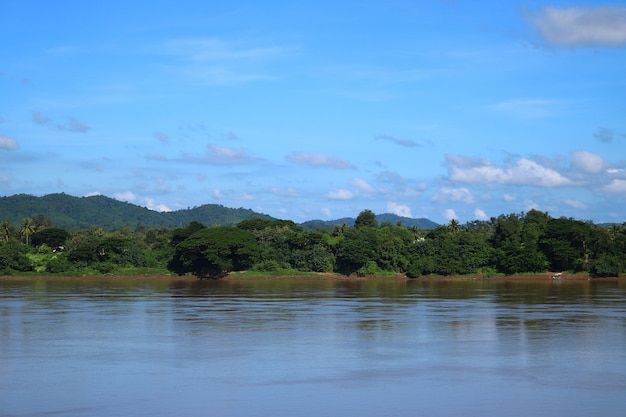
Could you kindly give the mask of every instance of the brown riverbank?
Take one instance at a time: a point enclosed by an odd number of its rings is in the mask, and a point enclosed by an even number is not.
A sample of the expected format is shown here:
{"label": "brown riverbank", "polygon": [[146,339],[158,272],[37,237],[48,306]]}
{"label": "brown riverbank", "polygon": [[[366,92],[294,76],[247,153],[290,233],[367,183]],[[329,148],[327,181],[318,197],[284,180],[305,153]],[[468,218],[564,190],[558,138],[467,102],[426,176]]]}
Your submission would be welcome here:
{"label": "brown riverbank", "polygon": [[[416,278],[408,278],[403,275],[366,277],[348,276],[331,273],[323,273],[302,275],[276,276],[259,276],[233,273],[221,279],[225,281],[236,281],[281,280],[286,281],[293,280],[304,281],[308,280],[313,281],[418,281],[558,281],[585,281],[589,280],[600,281],[607,281],[626,280],[626,276],[603,278],[593,278],[587,274],[570,274],[564,273],[557,277],[552,273],[529,275],[498,276],[486,277],[479,275],[455,276],[427,276]],[[164,275],[119,276],[108,275],[102,276],[29,276],[12,275],[8,276],[0,276],[0,281],[65,281],[69,280],[86,281],[197,281],[198,277],[190,276]]]}

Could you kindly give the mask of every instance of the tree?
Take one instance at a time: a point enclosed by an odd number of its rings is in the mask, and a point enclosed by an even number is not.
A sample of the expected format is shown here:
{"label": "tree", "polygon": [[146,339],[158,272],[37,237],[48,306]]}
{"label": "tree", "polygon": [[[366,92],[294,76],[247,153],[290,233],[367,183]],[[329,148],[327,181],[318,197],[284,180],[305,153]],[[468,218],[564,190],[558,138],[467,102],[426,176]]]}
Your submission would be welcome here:
{"label": "tree", "polygon": [[545,233],[539,244],[543,252],[546,256],[552,271],[577,270],[588,270],[589,266],[589,253],[587,244],[590,240],[591,234],[591,228],[587,223],[569,218],[562,217],[557,219],[550,219],[547,226]]}
{"label": "tree", "polygon": [[497,218],[494,232],[491,241],[494,250],[493,255],[493,263],[497,270],[508,275],[525,272],[525,264],[521,255],[523,244],[521,240],[522,224],[521,216],[517,214],[511,214],[507,216],[502,215]]}
{"label": "tree", "polygon": [[377,257],[376,253],[378,236],[378,228],[363,227],[350,229],[346,230],[345,239],[339,242],[336,247],[337,270],[342,274],[349,275],[365,268],[370,261],[376,261]]}
{"label": "tree", "polygon": [[191,235],[176,246],[174,256],[168,264],[169,269],[181,275],[189,272],[201,278],[221,278],[231,271],[243,270],[252,266],[258,257],[259,249],[254,236],[251,232],[234,227],[219,226],[221,227],[204,228]]}
{"label": "tree", "polygon": [[34,246],[38,246],[44,244],[48,245],[52,248],[63,246],[70,235],[66,230],[58,228],[47,228],[34,233],[33,232],[32,238],[32,242]]}
{"label": "tree", "polygon": [[30,244],[29,243],[29,238],[31,234],[35,232],[34,221],[30,218],[24,218],[22,221],[22,226],[20,230],[21,235],[26,237],[26,245]]}
{"label": "tree", "polygon": [[195,221],[191,221],[187,227],[183,228],[175,229],[172,234],[171,243],[173,247],[177,245],[189,237],[196,232],[203,229],[207,227],[205,225]]}
{"label": "tree", "polygon": [[458,220],[456,219],[452,219],[449,221],[448,228],[451,233],[455,234],[459,233],[460,229],[460,224]]}
{"label": "tree", "polygon": [[32,217],[35,231],[39,231],[52,227],[52,221],[46,216],[42,214],[37,214]]}
{"label": "tree", "polygon": [[354,226],[356,228],[368,227],[372,227],[377,228],[378,224],[375,214],[370,210],[367,209],[360,212],[355,221]]}
{"label": "tree", "polygon": [[0,271],[6,270],[8,271],[12,270],[17,271],[28,271],[32,270],[32,263],[26,255],[28,249],[23,245],[16,241],[10,241],[9,243],[1,244],[0,247]]}
{"label": "tree", "polygon": [[6,244],[7,243],[8,243],[12,233],[12,229],[13,229],[11,225],[8,221],[4,220],[0,226],[0,233],[2,233],[2,237]]}

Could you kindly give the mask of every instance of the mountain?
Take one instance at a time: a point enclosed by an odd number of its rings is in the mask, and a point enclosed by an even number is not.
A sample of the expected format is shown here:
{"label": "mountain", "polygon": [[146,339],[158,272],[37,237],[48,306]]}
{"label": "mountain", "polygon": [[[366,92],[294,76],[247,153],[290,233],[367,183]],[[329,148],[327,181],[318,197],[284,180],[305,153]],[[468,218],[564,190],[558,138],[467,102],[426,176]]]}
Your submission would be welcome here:
{"label": "mountain", "polygon": [[235,209],[213,204],[170,212],[159,212],[104,196],[76,197],[62,193],[46,195],[41,197],[23,194],[4,197],[0,197],[0,222],[5,221],[15,225],[20,224],[23,218],[42,215],[50,219],[54,227],[62,228],[70,231],[100,227],[109,230],[124,227],[133,227],[142,226],[150,229],[163,227],[170,228],[182,227],[195,220],[206,225],[234,225],[243,220],[259,217],[264,219],[273,220],[271,216],[241,208]]}
{"label": "mountain", "polygon": [[[418,219],[404,217],[389,213],[375,215],[379,224],[386,222],[396,225],[399,221],[404,226],[409,228],[416,227],[416,228],[426,230],[435,228],[440,225],[426,218],[416,218]],[[346,225],[351,227],[354,225],[356,218],[348,217],[329,221],[319,220],[313,220],[305,222],[301,224],[304,230],[313,230],[321,228],[327,228],[332,229],[336,225],[341,225],[345,223]]]}
{"label": "mountain", "polygon": [[[268,215],[241,208],[236,209],[214,204],[208,204],[197,207],[168,212],[158,212],[136,205],[100,195],[85,197],[77,197],[61,193],[47,195],[40,197],[24,194],[0,197],[0,222],[5,221],[18,226],[24,218],[42,215],[51,220],[53,226],[71,231],[101,227],[108,230],[140,226],[150,229],[165,227],[170,228],[184,227],[194,220],[206,225],[235,225],[243,220],[255,218],[277,220]],[[439,225],[425,218],[413,219],[388,213],[375,216],[379,223],[388,222],[395,225],[398,221],[406,227],[416,227],[420,229],[432,229]],[[315,230],[319,228],[333,228],[334,224],[353,226],[356,219],[347,217],[330,221],[312,220],[300,224],[306,230]]]}

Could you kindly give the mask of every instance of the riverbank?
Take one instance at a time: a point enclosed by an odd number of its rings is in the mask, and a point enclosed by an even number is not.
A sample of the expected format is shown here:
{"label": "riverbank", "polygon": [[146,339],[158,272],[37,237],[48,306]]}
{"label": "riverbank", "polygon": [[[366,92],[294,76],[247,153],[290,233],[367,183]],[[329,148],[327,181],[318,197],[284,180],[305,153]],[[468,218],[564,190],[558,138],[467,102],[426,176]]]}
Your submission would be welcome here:
{"label": "riverbank", "polygon": [[[254,281],[263,280],[288,281],[292,280],[303,281],[309,280],[318,281],[397,281],[401,282],[410,281],[590,281],[609,281],[626,280],[626,276],[599,278],[593,278],[588,274],[570,274],[564,273],[560,275],[552,273],[547,273],[530,275],[492,276],[487,277],[478,275],[454,276],[426,276],[415,278],[409,278],[404,275],[363,277],[355,276],[348,276],[332,273],[309,273],[305,275],[256,275],[233,273],[221,279],[223,281]],[[182,276],[174,275],[132,275],[70,276],[9,275],[0,277],[0,281],[66,281],[70,280],[83,281],[198,281],[198,277],[187,275]]]}

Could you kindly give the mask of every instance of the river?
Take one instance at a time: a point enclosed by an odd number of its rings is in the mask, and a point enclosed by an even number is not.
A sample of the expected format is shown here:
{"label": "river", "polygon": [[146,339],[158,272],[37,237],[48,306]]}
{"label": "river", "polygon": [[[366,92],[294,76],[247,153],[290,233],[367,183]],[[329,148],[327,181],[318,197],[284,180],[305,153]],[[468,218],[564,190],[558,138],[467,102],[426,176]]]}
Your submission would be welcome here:
{"label": "river", "polygon": [[522,282],[336,281],[146,281],[16,280],[0,282],[0,416],[160,416],[289,417],[357,416],[361,417],[472,416],[624,416],[626,410],[626,283],[581,281]]}

